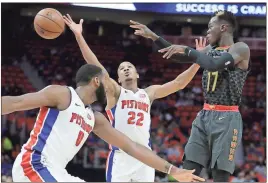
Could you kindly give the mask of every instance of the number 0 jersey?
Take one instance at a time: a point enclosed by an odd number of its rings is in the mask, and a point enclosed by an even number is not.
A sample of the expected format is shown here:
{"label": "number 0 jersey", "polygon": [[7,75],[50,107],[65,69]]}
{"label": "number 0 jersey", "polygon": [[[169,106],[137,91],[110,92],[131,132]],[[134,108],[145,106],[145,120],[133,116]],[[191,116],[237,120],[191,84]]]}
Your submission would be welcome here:
{"label": "number 0 jersey", "polygon": [[[130,90],[125,89],[121,87],[120,95],[117,104],[111,109],[106,111],[109,119],[113,127],[126,135],[132,140],[136,142],[149,148],[151,147],[150,140],[150,130],[151,122],[150,109],[151,105],[150,104],[150,100],[148,94],[142,89],[140,89],[135,93]],[[113,146],[114,147],[109,147],[115,150],[119,150],[118,148]]]}
{"label": "number 0 jersey", "polygon": [[[214,72],[210,72],[206,70],[204,70],[202,80],[202,85],[204,93],[205,103],[217,105],[225,105],[229,106],[240,105],[241,101],[243,87],[248,73],[249,73],[249,69],[247,70],[241,70],[240,68],[234,67],[235,68],[230,68],[224,69],[220,71]],[[220,56],[222,52],[225,52],[229,49],[225,47],[218,47],[211,50],[207,53],[210,56],[216,57]]]}
{"label": "number 0 jersey", "polygon": [[79,97],[74,89],[68,86],[71,92],[71,102],[68,108],[64,110],[60,111],[58,109],[45,107],[41,107],[38,115],[33,129],[31,132],[30,137],[26,144],[22,148],[22,160],[21,165],[26,168],[30,166],[37,167],[41,164],[45,164],[47,163],[55,167],[61,168],[65,168],[68,162],[73,159],[75,155],[80,149],[86,140],[89,134],[92,130],[94,126],[95,120],[93,112],[91,108],[85,108],[84,104]]}

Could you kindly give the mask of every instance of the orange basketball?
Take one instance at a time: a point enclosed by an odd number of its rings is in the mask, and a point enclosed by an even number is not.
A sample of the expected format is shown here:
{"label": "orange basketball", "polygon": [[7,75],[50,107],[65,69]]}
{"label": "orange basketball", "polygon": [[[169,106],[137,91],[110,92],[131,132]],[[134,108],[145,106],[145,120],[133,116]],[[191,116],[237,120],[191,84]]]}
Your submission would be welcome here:
{"label": "orange basketball", "polygon": [[49,8],[45,8],[37,13],[34,20],[34,28],[38,35],[45,39],[54,39],[61,35],[65,28],[65,23],[64,21],[61,13],[55,9]]}

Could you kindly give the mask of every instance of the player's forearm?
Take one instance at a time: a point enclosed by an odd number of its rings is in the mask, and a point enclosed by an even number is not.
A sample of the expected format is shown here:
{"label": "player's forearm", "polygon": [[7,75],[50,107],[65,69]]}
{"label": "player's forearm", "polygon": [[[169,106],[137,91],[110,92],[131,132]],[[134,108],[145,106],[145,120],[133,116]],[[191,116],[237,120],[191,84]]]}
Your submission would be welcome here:
{"label": "player's forearm", "polygon": [[181,89],[182,89],[186,87],[193,78],[197,72],[199,70],[200,66],[196,64],[193,64],[192,66],[176,77],[175,81],[178,85],[180,90]]}
{"label": "player's forearm", "polygon": [[104,67],[102,65],[98,60],[96,56],[91,49],[90,49],[83,36],[80,34],[75,36],[78,43],[80,49],[82,53],[83,57],[86,61],[88,64],[92,64],[100,67],[104,70],[106,71]]}
{"label": "player's forearm", "polygon": [[8,114],[16,111],[15,107],[14,106],[15,103],[20,102],[20,99],[16,97],[10,96],[4,96],[2,97],[1,98],[2,104],[1,108],[2,106],[2,115]]}
{"label": "player's forearm", "polygon": [[[131,142],[123,149],[122,150],[129,154],[131,156],[137,159],[151,167],[164,173],[168,173],[171,164],[166,161],[158,156],[152,151],[147,148],[146,147],[134,142]],[[170,173],[172,174],[173,170],[173,168],[172,168]]]}

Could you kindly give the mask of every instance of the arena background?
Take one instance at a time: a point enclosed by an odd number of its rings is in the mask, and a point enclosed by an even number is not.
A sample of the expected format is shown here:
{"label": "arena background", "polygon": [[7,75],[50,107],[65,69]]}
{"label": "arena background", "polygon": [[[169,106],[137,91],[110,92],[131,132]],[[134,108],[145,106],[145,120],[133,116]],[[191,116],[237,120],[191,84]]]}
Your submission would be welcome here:
{"label": "arena background", "polygon": [[[123,10],[75,6],[67,3],[35,4],[1,3],[2,13],[2,22],[1,89],[2,95],[18,95],[39,90],[50,84],[58,84],[74,86],[74,75],[78,67],[85,63],[72,33],[67,27],[63,35],[54,40],[44,40],[35,33],[33,27],[33,20],[36,13],[43,8],[55,8],[63,14],[69,13],[77,23],[80,18],[84,18],[84,35],[88,44],[107,69],[113,78],[117,78],[116,73],[117,67],[121,61],[127,60],[136,65],[140,76],[139,87],[143,88],[151,84],[161,84],[176,77],[180,73],[190,66],[186,64],[175,64],[162,59],[161,55],[155,52],[155,48],[151,41],[133,35],[133,30],[129,28],[128,23],[130,19],[146,24],[154,31],[173,43],[186,44],[194,47],[194,38],[205,35],[207,24],[215,7],[220,8],[230,9],[238,16],[239,28],[236,39],[247,42],[251,50],[252,68],[243,91],[243,103],[240,109],[243,117],[244,125],[243,140],[236,153],[236,170],[230,181],[239,182],[259,181],[266,182],[266,30],[266,9],[265,4],[217,4],[213,6],[200,3],[180,4],[139,4],[135,3],[126,5],[119,4],[112,6]],[[198,73],[186,88],[168,97],[154,102],[152,108],[152,125],[151,136],[153,144],[153,150],[166,159],[180,167],[184,148],[191,128],[191,124],[197,113],[202,107],[203,101],[201,85],[201,77],[202,69]],[[1,152],[1,174],[2,182],[12,182],[11,171],[13,162],[20,151],[21,146],[26,142],[33,126],[38,109],[30,111],[18,112],[9,115],[1,116],[1,137],[2,141]],[[68,172],[87,181],[105,181],[105,165],[108,152],[108,145],[94,135],[92,133],[84,146],[71,162],[67,165]],[[171,181],[173,179],[158,172],[155,181]],[[205,178],[211,179],[210,170],[206,170],[202,173]],[[94,108],[103,112],[104,106],[95,103]]]}

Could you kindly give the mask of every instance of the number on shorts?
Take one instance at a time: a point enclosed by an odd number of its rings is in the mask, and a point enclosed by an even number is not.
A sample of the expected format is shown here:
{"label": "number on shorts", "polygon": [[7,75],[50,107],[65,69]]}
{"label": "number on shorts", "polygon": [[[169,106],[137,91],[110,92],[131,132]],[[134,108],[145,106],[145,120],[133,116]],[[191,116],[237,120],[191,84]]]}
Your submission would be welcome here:
{"label": "number on shorts", "polygon": [[139,117],[136,123],[137,126],[143,126],[144,114],[142,113],[137,113],[137,115],[136,114],[135,112],[131,111],[127,114],[129,115],[128,122],[128,124],[135,124],[135,121],[134,120],[136,117],[137,116]]}
{"label": "number on shorts", "polygon": [[207,93],[210,89],[210,81],[211,75],[214,76],[214,81],[212,87],[212,91],[211,89],[212,92],[215,91],[217,81],[218,77],[218,71],[216,72],[208,72],[208,78],[207,89]]}
{"label": "number on shorts", "polygon": [[79,146],[84,136],[84,132],[81,130],[80,129],[76,142],[76,146]]}

